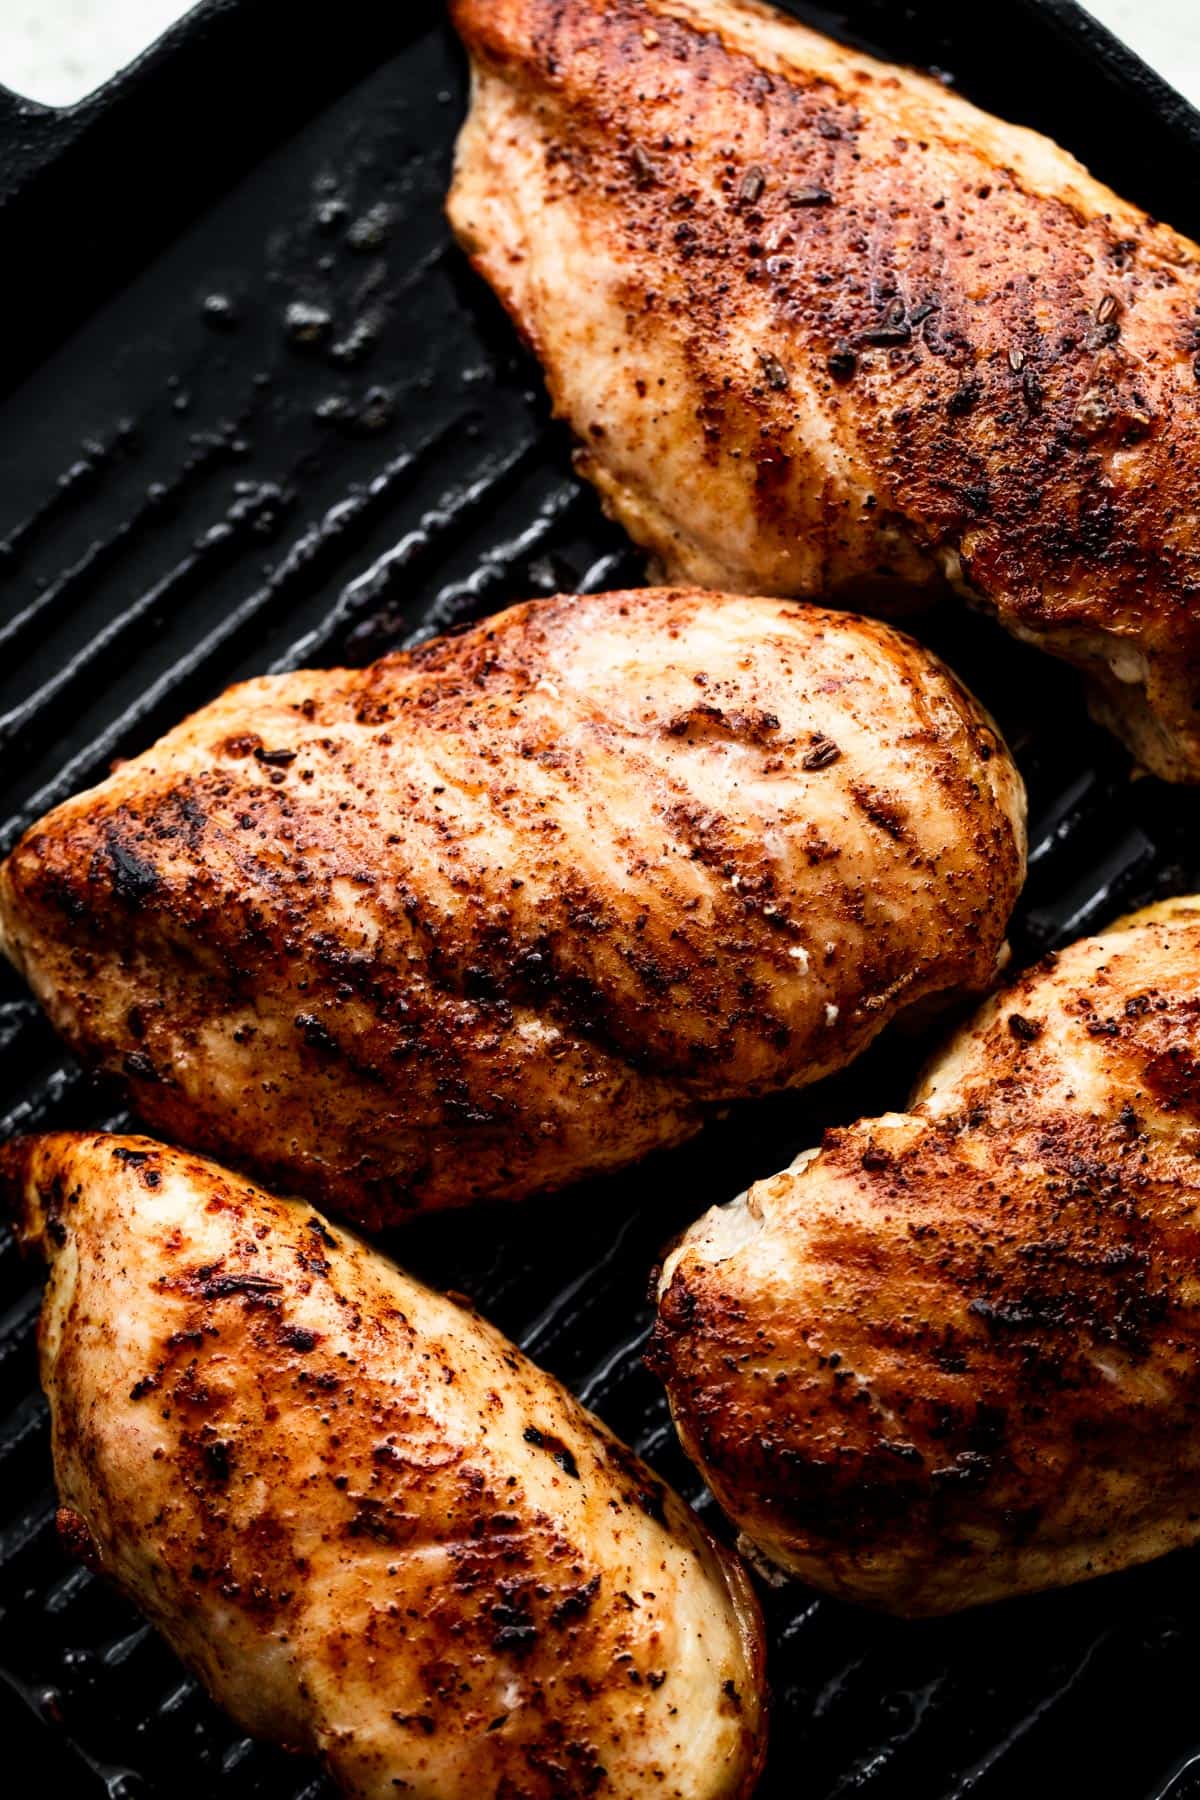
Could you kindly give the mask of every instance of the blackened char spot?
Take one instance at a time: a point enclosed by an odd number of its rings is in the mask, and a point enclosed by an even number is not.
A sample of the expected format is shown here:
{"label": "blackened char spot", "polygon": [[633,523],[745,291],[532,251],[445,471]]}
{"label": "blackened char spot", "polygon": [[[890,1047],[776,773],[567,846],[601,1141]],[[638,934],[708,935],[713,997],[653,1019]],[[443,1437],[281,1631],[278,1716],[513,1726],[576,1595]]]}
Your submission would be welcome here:
{"label": "blackened char spot", "polygon": [[565,1594],[552,1611],[550,1621],[553,1627],[560,1628],[569,1622],[582,1617],[589,1611],[600,1586],[600,1578],[598,1573],[585,1583]]}
{"label": "blackened char spot", "polygon": [[[150,1190],[160,1188],[162,1179],[157,1152],[131,1150],[123,1146],[117,1146],[112,1153],[114,1159],[135,1172],[141,1185]],[[127,1067],[130,1059],[126,1058],[127,1072],[134,1073]]]}
{"label": "blackened char spot", "polygon": [[531,1603],[527,1591],[512,1584],[500,1583],[503,1597],[490,1608],[490,1617],[495,1628],[491,1642],[494,1650],[519,1654],[527,1653],[537,1640],[538,1632],[531,1615]]}
{"label": "blackened char spot", "polygon": [[968,1311],[993,1329],[1023,1329],[1031,1327],[1052,1328],[1066,1323],[1067,1315],[1066,1304],[1031,1297],[1023,1301],[974,1299],[969,1303]]}
{"label": "blackened char spot", "polygon": [[112,889],[116,898],[133,908],[137,908],[159,891],[161,878],[157,869],[121,840],[117,832],[111,828],[106,835],[106,847],[111,873]]}
{"label": "blackened char spot", "polygon": [[418,1730],[428,1736],[434,1735],[436,1729],[436,1722],[432,1715],[424,1713],[403,1714],[399,1712],[393,1712],[392,1717],[397,1724],[412,1729]]}
{"label": "blackened char spot", "polygon": [[295,1351],[300,1354],[307,1354],[313,1350],[319,1340],[317,1332],[295,1325],[283,1325],[279,1332],[279,1340],[282,1345]]}
{"label": "blackened char spot", "polygon": [[529,1426],[524,1433],[524,1441],[536,1447],[546,1449],[564,1472],[575,1479],[579,1479],[579,1471],[576,1459],[572,1451],[555,1435],[543,1432],[535,1426]]}
{"label": "blackened char spot", "polygon": [[231,1446],[225,1440],[213,1440],[205,1443],[201,1451],[201,1457],[204,1468],[210,1479],[218,1485],[226,1485],[230,1477],[232,1466]]}
{"label": "blackened char spot", "polygon": [[194,1280],[197,1292],[204,1299],[217,1299],[240,1295],[252,1298],[272,1294],[282,1290],[283,1285],[280,1281],[265,1277],[219,1273],[213,1266],[197,1270]]}
{"label": "blackened char spot", "polygon": [[338,1050],[337,1041],[320,1020],[314,1014],[303,1013],[296,1015],[295,1024],[297,1029],[302,1032],[305,1041],[311,1048],[330,1055],[336,1054]]}
{"label": "blackened char spot", "polygon": [[320,1217],[314,1214],[307,1221],[306,1228],[311,1233],[327,1248],[336,1250],[338,1246],[338,1241]]}

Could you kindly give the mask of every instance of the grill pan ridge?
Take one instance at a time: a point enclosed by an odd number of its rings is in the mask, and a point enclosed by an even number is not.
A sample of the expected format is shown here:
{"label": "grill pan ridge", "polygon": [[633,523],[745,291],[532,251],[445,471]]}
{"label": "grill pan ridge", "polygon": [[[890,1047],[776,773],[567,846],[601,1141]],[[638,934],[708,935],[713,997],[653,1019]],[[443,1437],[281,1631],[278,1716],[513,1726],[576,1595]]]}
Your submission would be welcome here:
{"label": "grill pan ridge", "polygon": [[[465,94],[465,66],[438,1],[343,0],[332,36],[326,8],[268,0],[207,0],[123,76],[66,113],[31,106],[0,90],[0,251],[10,275],[0,314],[0,851],[51,804],[93,781],[235,678],[307,664],[355,663],[532,594],[637,583],[641,564],[571,472],[567,438],[550,420],[539,373],[451,244],[441,210]],[[765,1587],[775,1732],[762,1800],[961,1800],[1044,1792],[1052,1768],[1081,1796],[1182,1800],[1200,1794],[1193,1672],[1200,1653],[1200,1554],[1192,1552],[1105,1581],[952,1619],[911,1624],[877,1619],[797,1586]],[[0,1718],[53,1793],[91,1799],[331,1800],[316,1769],[241,1738],[125,1602],[63,1556],[55,1541],[46,1408],[37,1389],[34,1344],[39,1282],[0,1225]],[[830,1125],[901,1104],[928,1043],[893,1037],[818,1091],[730,1109],[697,1143],[569,1196],[460,1221],[422,1220],[388,1244],[417,1275],[464,1291],[723,1527],[674,1441],[662,1393],[639,1359],[651,1314],[646,1280],[665,1243],[703,1209],[777,1169]],[[1139,903],[1200,886],[1200,793],[1130,779],[1126,755],[1088,721],[1074,676],[950,606],[914,623],[999,717],[1031,787],[1031,876],[1011,934],[1019,964]],[[1132,199],[1200,238],[1200,117],[1069,0],[996,0],[984,31],[955,0],[857,0],[835,11],[791,0],[790,11],[880,53],[948,72],[972,99],[1050,132]],[[119,1100],[66,1060],[15,976],[0,974],[0,1132],[125,1123]]]}

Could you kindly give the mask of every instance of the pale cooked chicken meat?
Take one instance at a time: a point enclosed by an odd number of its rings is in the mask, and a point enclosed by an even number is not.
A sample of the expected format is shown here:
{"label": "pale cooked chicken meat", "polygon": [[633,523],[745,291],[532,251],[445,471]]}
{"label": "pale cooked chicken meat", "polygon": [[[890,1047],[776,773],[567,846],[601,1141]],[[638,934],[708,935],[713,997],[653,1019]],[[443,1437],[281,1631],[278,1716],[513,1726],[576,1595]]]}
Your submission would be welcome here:
{"label": "pale cooked chicken meat", "polygon": [[931,1065],[908,1111],[828,1133],[822,1148],[694,1226],[665,1267],[653,1360],[665,1379],[682,1438],[726,1509],[770,1560],[833,1593],[904,1613],[941,1612],[1115,1570],[1200,1539],[1200,898],[1157,906],[1048,960],[995,997]]}
{"label": "pale cooked chicken meat", "polygon": [[945,575],[1015,632],[1079,666],[1089,675],[1099,710],[1150,768],[1171,779],[1200,779],[1200,359],[1200,249],[1106,190],[1048,140],[989,117],[931,80],[852,52],[750,0],[454,0],[452,11],[475,64],[473,108],[461,141],[450,217],[461,239],[544,363],[554,403],[581,439],[580,467],[668,578],[751,592],[848,597],[881,579],[921,584]]}
{"label": "pale cooked chicken meat", "polygon": [[241,685],[30,831],[0,872],[0,938],[72,1048],[128,1080],[138,1110],[170,1139],[219,1152],[373,1222],[405,1210],[548,1189],[687,1137],[712,1103],[810,1081],[849,1062],[899,1009],[930,994],[988,984],[1023,873],[1023,790],[1007,753],[984,716],[938,661],[886,627],[776,601],[652,591],[536,602],[365,670],[296,673]]}
{"label": "pale cooked chicken meat", "polygon": [[210,1164],[142,1138],[58,1134],[0,1150],[0,1176],[18,1207],[20,1237],[51,1262],[39,1343],[66,1539],[132,1597],[245,1730],[322,1758],[344,1791],[361,1799],[474,1800],[478,1797],[744,1800],[761,1761],[764,1729],[761,1619],[744,1573],[641,1461],[464,1303],[433,1293],[301,1203],[278,1200]]}

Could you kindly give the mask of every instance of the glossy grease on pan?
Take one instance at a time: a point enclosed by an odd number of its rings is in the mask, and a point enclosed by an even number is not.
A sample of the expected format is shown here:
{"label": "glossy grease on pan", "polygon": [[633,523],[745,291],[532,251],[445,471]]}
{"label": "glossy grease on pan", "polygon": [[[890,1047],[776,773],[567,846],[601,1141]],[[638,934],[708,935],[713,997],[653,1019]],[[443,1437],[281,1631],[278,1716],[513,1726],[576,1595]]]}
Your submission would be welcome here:
{"label": "glossy grease on pan", "polygon": [[683,1441],[728,1511],[771,1559],[831,1592],[903,1613],[941,1612],[1112,1571],[1196,1541],[1200,1533],[1200,1065],[1200,900],[1166,902],[1065,950],[1002,990],[932,1063],[907,1111],[827,1133],[823,1148],[696,1224],[665,1268],[652,1360],[665,1379]]}
{"label": "glossy grease on pan", "polygon": [[57,1134],[0,1150],[0,1175],[17,1207],[19,1235],[52,1265],[40,1331],[42,1381],[52,1409],[55,1467],[67,1542],[136,1601],[246,1731],[321,1757],[345,1793],[371,1800],[403,1791],[423,1800],[473,1800],[481,1793],[548,1800],[567,1794],[745,1800],[763,1753],[761,1619],[744,1573],[643,1463],[465,1304],[434,1293],[300,1203],[278,1200],[209,1164],[142,1138]]}
{"label": "glossy grease on pan", "polygon": [[1024,871],[1024,793],[992,724],[937,659],[888,627],[778,601],[655,590],[535,602],[364,670],[297,673],[243,684],[31,830],[0,872],[0,937],[69,1044],[87,1060],[126,1077],[138,1111],[170,1138],[220,1153],[365,1220],[560,1186],[689,1136],[713,1103],[803,1084],[849,1063],[899,1010],[932,995],[987,986]]}
{"label": "glossy grease on pan", "polygon": [[579,435],[581,469],[667,578],[756,592],[854,596],[880,582],[951,582],[1014,631],[1084,670],[1098,711],[1152,770],[1172,780],[1200,779],[1200,564],[1195,507],[1200,468],[1200,250],[1110,192],[1050,141],[992,118],[926,78],[854,53],[750,0],[456,0],[453,13],[475,61],[474,105],[461,144],[450,216],[460,237],[543,361],[554,403]]}

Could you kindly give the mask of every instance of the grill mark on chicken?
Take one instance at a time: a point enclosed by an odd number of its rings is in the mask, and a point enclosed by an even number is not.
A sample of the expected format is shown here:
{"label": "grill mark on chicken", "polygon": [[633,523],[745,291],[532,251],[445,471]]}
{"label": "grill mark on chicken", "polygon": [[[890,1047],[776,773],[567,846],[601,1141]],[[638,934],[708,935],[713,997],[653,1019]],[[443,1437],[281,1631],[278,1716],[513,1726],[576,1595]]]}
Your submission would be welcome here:
{"label": "grill mark on chicken", "polygon": [[1172,780],[1200,776],[1200,617],[1194,520],[1200,417],[1196,364],[1200,250],[1112,195],[1047,140],[992,119],[923,77],[861,57],[748,0],[455,0],[453,13],[476,67],[472,114],[461,141],[450,215],[461,240],[542,359],[555,405],[580,438],[579,467],[668,579],[757,592],[855,595],[878,582],[951,583],[1009,627],[1082,668],[1097,707],[1150,768]]}
{"label": "grill mark on chicken", "polygon": [[[743,1208],[699,1222],[667,1265],[651,1359],[667,1384],[683,1438],[728,1510],[769,1555],[817,1585],[902,1612],[938,1612],[1118,1568],[1197,1539],[1200,1483],[1200,1092],[1194,1046],[1200,1004],[1200,901],[1169,902],[1050,959],[1004,991],[943,1050],[906,1112],[827,1133],[819,1154],[753,1190]],[[1012,1031],[1013,1019],[1038,1021],[1035,1034]]]}
{"label": "grill mark on chicken", "polygon": [[806,1082],[850,1060],[905,999],[988,982],[1022,875],[1024,828],[1021,782],[987,719],[936,660],[888,627],[777,601],[656,590],[536,602],[370,669],[267,678],[234,691],[29,833],[0,873],[0,930],[67,1041],[88,1061],[127,1076],[140,1109],[167,1136],[241,1160],[279,1183],[380,1223],[407,1208],[526,1193],[618,1165],[697,1130],[708,1104]]}

